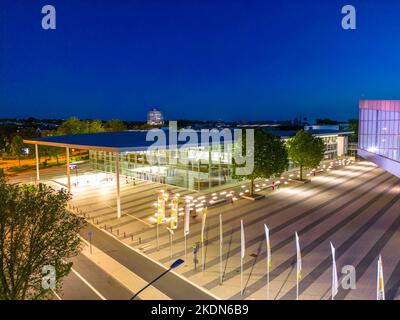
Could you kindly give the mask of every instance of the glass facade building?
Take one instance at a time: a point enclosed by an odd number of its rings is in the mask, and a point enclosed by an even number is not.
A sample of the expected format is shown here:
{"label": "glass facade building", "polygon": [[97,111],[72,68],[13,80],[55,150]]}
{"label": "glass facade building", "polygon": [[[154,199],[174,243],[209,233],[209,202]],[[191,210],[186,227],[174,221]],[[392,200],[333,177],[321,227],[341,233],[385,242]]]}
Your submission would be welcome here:
{"label": "glass facade building", "polygon": [[359,103],[359,139],[358,154],[362,157],[375,163],[395,175],[400,176],[400,100],[361,100]]}
{"label": "glass facade building", "polygon": [[[219,151],[208,147],[196,147],[180,148],[177,150],[135,151],[123,152],[119,153],[120,174],[127,177],[173,185],[189,189],[201,191],[233,182],[232,175],[233,170],[232,165],[232,151],[229,144],[225,145],[221,144]],[[89,155],[91,167],[96,170],[113,173],[115,172],[115,153],[102,151],[90,150]],[[227,150],[223,150],[224,146]]]}

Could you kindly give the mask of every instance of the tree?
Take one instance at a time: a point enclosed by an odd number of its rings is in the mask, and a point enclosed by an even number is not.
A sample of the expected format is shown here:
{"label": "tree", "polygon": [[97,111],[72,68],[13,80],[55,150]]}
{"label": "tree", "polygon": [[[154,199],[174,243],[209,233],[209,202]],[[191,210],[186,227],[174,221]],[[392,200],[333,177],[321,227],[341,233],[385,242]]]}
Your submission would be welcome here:
{"label": "tree", "polygon": [[349,119],[348,123],[349,125],[349,130],[355,132],[349,136],[349,142],[354,142],[352,143],[358,142],[358,134],[359,120],[357,119]]}
{"label": "tree", "polygon": [[19,165],[20,167],[21,165],[21,158],[23,155],[23,148],[24,146],[23,139],[20,135],[16,134],[12,139],[10,147],[11,154],[16,157],[17,157]]}
{"label": "tree", "polygon": [[84,122],[84,126],[85,128],[83,133],[93,133],[104,132],[104,129],[103,124],[101,120],[88,120]]}
{"label": "tree", "polygon": [[324,156],[325,147],[324,143],[322,139],[318,137],[314,137],[311,133],[303,130],[299,130],[295,136],[289,139],[286,143],[287,148],[289,157],[291,161],[300,166],[300,180],[303,180],[303,168],[312,168],[318,166],[322,160]]}
{"label": "tree", "polygon": [[[254,146],[249,146],[249,150],[248,154],[254,158],[254,167],[252,173],[246,176],[241,176],[233,175],[237,178],[244,178],[250,180],[250,196],[254,196],[254,183],[256,179],[262,178],[267,179],[272,176],[279,175],[288,169],[288,155],[284,143],[279,137],[265,131],[262,129],[258,128],[254,130]],[[242,143],[242,149],[240,150],[243,156],[246,155],[246,139],[244,136]],[[235,173],[238,166],[234,163]]]}
{"label": "tree", "polygon": [[75,117],[71,117],[61,124],[57,130],[59,134],[64,135],[76,134],[83,133],[84,131],[84,126],[82,122],[77,118]]}
{"label": "tree", "polygon": [[116,119],[112,119],[106,122],[106,128],[108,131],[117,132],[126,130],[126,126],[124,122],[120,120]]}
{"label": "tree", "polygon": [[328,118],[325,118],[321,119],[317,119],[316,122],[317,125],[335,125],[339,124],[339,122],[335,120],[332,120]]}
{"label": "tree", "polygon": [[14,300],[25,299],[48,299],[52,294],[51,290],[42,286],[45,268],[54,268],[56,277],[55,290],[59,289],[63,278],[71,271],[72,263],[65,260],[80,253],[81,243],[78,233],[85,224],[83,219],[69,213],[66,209],[66,205],[71,196],[65,191],[56,191],[42,184],[35,186],[8,184],[4,178],[0,178],[0,299]]}

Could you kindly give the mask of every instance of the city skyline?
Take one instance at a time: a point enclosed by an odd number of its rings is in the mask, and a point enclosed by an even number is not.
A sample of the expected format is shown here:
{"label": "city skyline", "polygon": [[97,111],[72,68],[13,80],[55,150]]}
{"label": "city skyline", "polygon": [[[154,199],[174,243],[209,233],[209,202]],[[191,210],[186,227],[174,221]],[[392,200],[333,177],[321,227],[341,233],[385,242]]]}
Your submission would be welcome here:
{"label": "city skyline", "polygon": [[398,85],[395,79],[400,67],[397,57],[400,49],[394,40],[400,27],[396,14],[399,4],[391,4],[390,8],[372,1],[353,1],[357,14],[357,30],[342,30],[341,23],[343,2],[333,1],[315,6],[312,1],[268,3],[237,1],[229,4],[225,1],[188,4],[177,2],[172,6],[161,2],[143,3],[117,1],[113,7],[102,0],[93,5],[76,1],[65,3],[56,0],[52,2],[57,11],[57,30],[42,30],[41,25],[41,2],[25,3],[7,0],[1,12],[3,45],[0,56],[3,71],[0,77],[0,103],[5,117],[65,118],[69,117],[138,120],[145,120],[147,111],[154,105],[164,112],[166,119],[210,119],[227,121],[244,120],[280,120],[303,116],[309,118],[328,117],[343,120],[358,117],[358,99],[398,99]]}

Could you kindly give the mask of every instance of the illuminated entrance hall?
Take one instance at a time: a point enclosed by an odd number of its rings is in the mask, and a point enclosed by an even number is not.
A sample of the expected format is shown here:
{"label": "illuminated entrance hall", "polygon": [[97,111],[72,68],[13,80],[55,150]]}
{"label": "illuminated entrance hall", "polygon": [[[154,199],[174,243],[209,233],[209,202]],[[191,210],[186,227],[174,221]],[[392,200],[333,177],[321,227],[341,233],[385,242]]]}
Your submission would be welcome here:
{"label": "illuminated entrance hall", "polygon": [[[181,148],[177,151],[173,150],[143,151],[133,151],[123,152],[119,154],[120,174],[127,177],[177,186],[198,191],[211,189],[211,188],[235,182],[232,176],[233,171],[232,164],[232,154],[231,150],[223,150],[224,145],[221,145],[221,151],[215,151],[207,147],[197,147]],[[106,172],[115,173],[115,153],[102,151],[90,150],[89,152],[90,164],[93,169]]]}

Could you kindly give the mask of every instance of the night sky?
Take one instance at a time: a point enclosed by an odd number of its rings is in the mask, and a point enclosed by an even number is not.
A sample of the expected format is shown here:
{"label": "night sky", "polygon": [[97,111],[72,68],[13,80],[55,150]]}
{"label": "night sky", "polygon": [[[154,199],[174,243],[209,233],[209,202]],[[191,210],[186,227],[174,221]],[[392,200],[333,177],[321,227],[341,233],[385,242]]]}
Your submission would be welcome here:
{"label": "night sky", "polygon": [[[301,115],[308,118],[327,117],[342,120],[357,116],[358,99],[400,99],[400,1],[281,0],[277,1],[167,0],[45,0],[2,0],[0,6],[0,117],[30,117],[62,118],[69,117],[135,120],[144,120],[149,109],[155,105],[170,119],[261,120],[292,119]],[[342,30],[341,25],[341,7],[346,4],[353,4],[357,10],[357,30]],[[43,30],[41,26],[41,7],[46,4],[55,5],[57,12],[57,30]]]}

